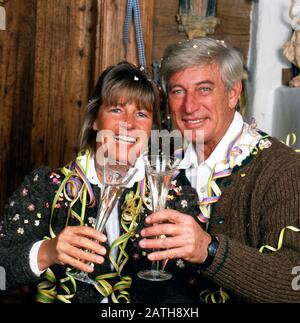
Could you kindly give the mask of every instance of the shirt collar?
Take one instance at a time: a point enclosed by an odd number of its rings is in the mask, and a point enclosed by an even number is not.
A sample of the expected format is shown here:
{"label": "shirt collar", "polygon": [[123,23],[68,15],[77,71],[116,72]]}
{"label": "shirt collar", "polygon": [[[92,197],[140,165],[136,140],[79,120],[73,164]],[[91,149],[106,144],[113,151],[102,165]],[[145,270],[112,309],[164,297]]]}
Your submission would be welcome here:
{"label": "shirt collar", "polygon": [[[226,133],[221,140],[209,157],[200,165],[198,165],[198,161],[197,154],[192,143],[189,144],[185,152],[185,155],[179,166],[180,169],[186,169],[200,166],[206,164],[210,169],[214,168],[216,164],[225,161],[227,151],[229,145],[236,137],[241,131],[243,127],[243,120],[241,115],[239,112],[235,112],[233,120],[228,129]],[[226,161],[223,166],[225,166]]]}
{"label": "shirt collar", "polygon": [[[99,180],[96,172],[95,163],[95,158],[91,157],[87,159],[87,155],[86,155],[80,160],[80,164],[83,169],[87,166],[88,166],[88,170],[87,175],[86,173],[87,178],[91,184],[96,185],[101,188],[102,186],[101,182]],[[145,176],[145,170],[144,163],[141,155],[140,157],[138,157],[135,163],[135,167],[137,168],[137,171],[133,177],[130,181],[126,186],[127,188],[131,188],[135,183],[141,181]],[[88,165],[85,164],[88,163]]]}

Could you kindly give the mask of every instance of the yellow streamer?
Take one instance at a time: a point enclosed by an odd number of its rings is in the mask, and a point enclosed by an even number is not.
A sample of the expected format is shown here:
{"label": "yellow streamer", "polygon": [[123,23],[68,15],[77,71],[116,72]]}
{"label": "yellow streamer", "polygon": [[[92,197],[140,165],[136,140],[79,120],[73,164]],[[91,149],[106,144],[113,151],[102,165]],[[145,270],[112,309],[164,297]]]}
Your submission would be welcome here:
{"label": "yellow streamer", "polygon": [[203,302],[208,303],[225,303],[229,298],[229,296],[221,287],[220,290],[214,292],[209,290],[205,290],[200,293],[200,297]]}
{"label": "yellow streamer", "polygon": [[297,228],[292,226],[287,226],[281,230],[278,241],[277,248],[277,249],[271,246],[267,245],[263,245],[259,250],[260,254],[261,253],[266,249],[267,249],[273,252],[279,251],[282,248],[283,244],[284,235],[286,230],[290,230],[296,232],[300,232],[300,229]]}

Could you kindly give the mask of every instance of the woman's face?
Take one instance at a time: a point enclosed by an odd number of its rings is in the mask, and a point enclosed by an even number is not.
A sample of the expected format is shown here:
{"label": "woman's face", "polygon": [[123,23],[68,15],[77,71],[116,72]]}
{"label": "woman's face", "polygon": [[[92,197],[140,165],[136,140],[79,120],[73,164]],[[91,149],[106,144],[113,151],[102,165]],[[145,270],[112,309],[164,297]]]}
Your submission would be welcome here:
{"label": "woman's face", "polygon": [[134,164],[137,157],[141,155],[142,151],[147,144],[151,132],[153,117],[153,112],[143,107],[138,106],[134,103],[121,103],[123,102],[127,102],[121,99],[119,104],[113,106],[101,107],[99,110],[98,117],[93,124],[93,129],[98,131],[96,149],[97,162],[101,164],[101,159],[106,156],[113,160],[124,163]]}

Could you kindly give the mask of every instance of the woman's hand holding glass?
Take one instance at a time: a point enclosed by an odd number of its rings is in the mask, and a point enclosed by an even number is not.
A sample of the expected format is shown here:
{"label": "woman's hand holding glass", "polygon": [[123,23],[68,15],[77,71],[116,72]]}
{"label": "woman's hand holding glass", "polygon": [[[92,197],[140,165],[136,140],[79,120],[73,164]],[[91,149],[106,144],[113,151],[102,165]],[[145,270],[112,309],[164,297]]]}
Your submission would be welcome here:
{"label": "woman's hand holding glass", "polygon": [[38,259],[38,268],[42,271],[55,264],[66,265],[87,272],[93,272],[94,268],[88,263],[102,264],[104,261],[104,257],[106,253],[106,248],[102,244],[106,242],[107,238],[103,233],[99,232],[93,228],[85,226],[67,226],[64,230],[53,239],[44,241],[39,250]]}

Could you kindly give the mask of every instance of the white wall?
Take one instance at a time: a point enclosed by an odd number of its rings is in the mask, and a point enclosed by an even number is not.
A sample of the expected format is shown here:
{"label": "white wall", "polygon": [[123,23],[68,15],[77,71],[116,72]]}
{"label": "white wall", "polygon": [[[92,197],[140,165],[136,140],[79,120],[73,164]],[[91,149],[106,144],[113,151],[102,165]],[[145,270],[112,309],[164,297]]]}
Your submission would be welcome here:
{"label": "white wall", "polygon": [[[276,92],[281,87],[282,69],[292,66],[282,54],[282,47],[285,42],[290,39],[292,32],[289,22],[289,12],[290,0],[257,0],[253,1],[252,18],[252,26],[248,67],[250,71],[250,78],[248,82],[247,87],[249,102],[246,118],[249,121],[252,116],[256,119],[259,128],[272,135],[277,136],[286,136],[291,129],[287,120],[277,120],[282,115],[279,110],[281,108],[277,106],[278,102]],[[286,87],[288,92],[287,97],[294,93],[299,94],[300,89],[290,89]],[[284,109],[288,108],[289,103],[281,100],[285,102],[287,106],[280,107]],[[299,123],[300,121],[300,105],[299,107]],[[281,121],[286,125],[281,126]],[[278,133],[278,127],[282,129]]]}

